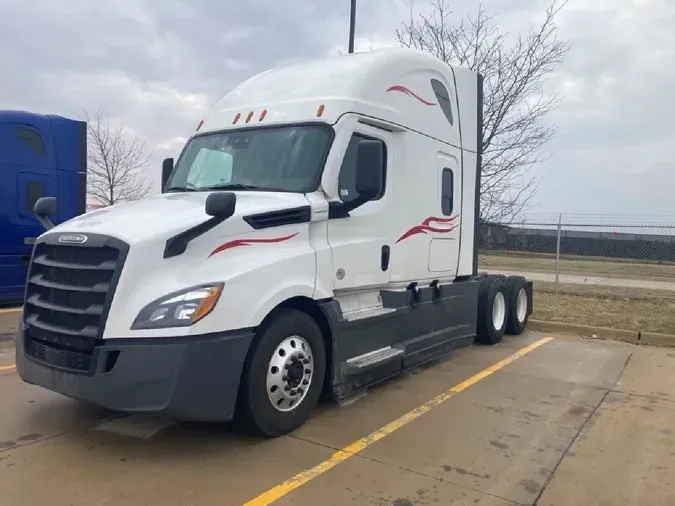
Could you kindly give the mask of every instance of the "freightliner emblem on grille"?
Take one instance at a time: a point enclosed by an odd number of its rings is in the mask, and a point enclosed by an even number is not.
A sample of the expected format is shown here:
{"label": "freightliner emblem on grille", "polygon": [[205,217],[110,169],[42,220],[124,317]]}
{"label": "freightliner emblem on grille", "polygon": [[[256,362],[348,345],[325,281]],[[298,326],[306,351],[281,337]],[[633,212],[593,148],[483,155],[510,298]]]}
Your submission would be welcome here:
{"label": "freightliner emblem on grille", "polygon": [[59,243],[78,244],[82,244],[86,242],[88,238],[86,235],[78,234],[64,234],[59,237],[58,241]]}

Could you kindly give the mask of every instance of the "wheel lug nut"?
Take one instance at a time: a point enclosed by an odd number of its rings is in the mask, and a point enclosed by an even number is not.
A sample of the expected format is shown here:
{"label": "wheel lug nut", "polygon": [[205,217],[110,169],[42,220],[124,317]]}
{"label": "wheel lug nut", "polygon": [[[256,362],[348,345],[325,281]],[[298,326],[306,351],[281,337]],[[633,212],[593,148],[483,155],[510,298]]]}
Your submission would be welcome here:
{"label": "wheel lug nut", "polygon": [[309,359],[305,358],[303,361],[303,364],[309,364],[310,360],[309,362]]}
{"label": "wheel lug nut", "polygon": [[306,367],[305,372],[306,374],[310,374],[311,373],[311,369],[307,368]]}
{"label": "wheel lug nut", "polygon": [[302,388],[298,388],[297,390],[299,394],[300,392],[300,394],[304,393],[304,390]]}
{"label": "wheel lug nut", "polygon": [[303,353],[299,353],[298,356],[299,359],[304,359],[304,355]]}
{"label": "wheel lug nut", "polygon": [[293,396],[297,395],[297,391],[295,390],[291,390],[290,393],[291,396]]}
{"label": "wheel lug nut", "polygon": [[288,377],[285,375],[282,377],[282,381],[287,381]]}
{"label": "wheel lug nut", "polygon": [[305,380],[302,381],[303,386],[304,385],[308,385],[309,383],[309,381],[305,379]]}
{"label": "wheel lug nut", "polygon": [[288,385],[287,384],[284,388],[285,391],[290,391],[291,389],[292,388]]}

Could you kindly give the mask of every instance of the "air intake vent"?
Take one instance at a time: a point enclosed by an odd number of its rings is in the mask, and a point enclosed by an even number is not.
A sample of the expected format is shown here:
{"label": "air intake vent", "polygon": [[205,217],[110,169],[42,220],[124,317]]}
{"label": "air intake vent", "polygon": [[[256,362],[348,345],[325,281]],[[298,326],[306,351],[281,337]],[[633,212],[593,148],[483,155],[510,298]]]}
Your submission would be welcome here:
{"label": "air intake vent", "polygon": [[262,229],[286,225],[304,223],[309,223],[311,216],[311,209],[309,205],[295,208],[273,211],[246,216],[244,219],[253,229]]}

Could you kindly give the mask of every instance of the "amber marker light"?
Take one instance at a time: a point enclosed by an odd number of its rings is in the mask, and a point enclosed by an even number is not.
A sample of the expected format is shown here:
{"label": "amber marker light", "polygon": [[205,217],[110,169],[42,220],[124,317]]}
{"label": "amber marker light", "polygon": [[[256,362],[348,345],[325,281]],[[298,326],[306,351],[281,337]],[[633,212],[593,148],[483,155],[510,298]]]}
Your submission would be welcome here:
{"label": "amber marker light", "polygon": [[195,312],[192,320],[192,324],[196,323],[208,315],[212,311],[219,299],[223,286],[219,285],[210,288],[208,294],[202,301],[198,307]]}

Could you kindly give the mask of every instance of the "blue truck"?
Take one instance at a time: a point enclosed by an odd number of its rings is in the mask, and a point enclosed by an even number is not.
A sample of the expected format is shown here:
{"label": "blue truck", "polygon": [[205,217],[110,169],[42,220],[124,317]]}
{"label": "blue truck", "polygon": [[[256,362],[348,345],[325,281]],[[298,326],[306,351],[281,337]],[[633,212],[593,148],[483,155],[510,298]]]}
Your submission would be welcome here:
{"label": "blue truck", "polygon": [[34,241],[44,230],[33,213],[33,207],[37,199],[44,196],[57,197],[58,209],[52,220],[57,224],[86,212],[87,158],[87,126],[86,122],[53,115],[43,115],[22,111],[0,110],[0,305],[22,302],[28,267]]}

